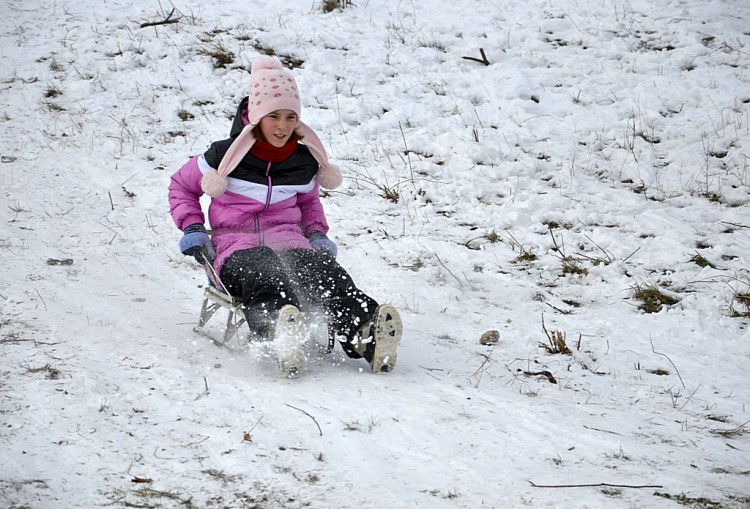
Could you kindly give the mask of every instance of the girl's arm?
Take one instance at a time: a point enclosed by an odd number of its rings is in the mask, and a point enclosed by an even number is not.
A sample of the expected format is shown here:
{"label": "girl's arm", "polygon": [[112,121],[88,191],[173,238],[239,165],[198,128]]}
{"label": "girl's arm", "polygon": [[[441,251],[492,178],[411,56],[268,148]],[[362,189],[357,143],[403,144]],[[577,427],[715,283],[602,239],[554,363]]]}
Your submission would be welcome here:
{"label": "girl's arm", "polygon": [[192,158],[171,176],[168,195],[171,215],[176,225],[180,230],[184,230],[187,226],[198,223],[203,225],[205,218],[199,201],[203,193],[201,186],[202,174],[198,166],[198,159],[203,156],[199,155]]}
{"label": "girl's arm", "polygon": [[316,183],[313,189],[306,193],[301,193],[297,195],[298,204],[302,213],[301,226],[304,234],[308,235],[315,231],[327,233],[329,228],[320,198],[320,186]]}

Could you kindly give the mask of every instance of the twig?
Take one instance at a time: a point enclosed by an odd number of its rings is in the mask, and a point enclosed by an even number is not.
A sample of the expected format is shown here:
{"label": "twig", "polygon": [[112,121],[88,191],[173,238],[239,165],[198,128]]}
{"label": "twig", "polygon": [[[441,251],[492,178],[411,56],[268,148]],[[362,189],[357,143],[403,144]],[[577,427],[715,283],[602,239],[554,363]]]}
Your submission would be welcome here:
{"label": "twig", "polygon": [[548,302],[543,302],[547,305],[556,311],[560,313],[565,315],[569,315],[572,314],[572,311],[568,310],[564,310],[551,304]]}
{"label": "twig", "polygon": [[316,419],[310,414],[304,410],[301,409],[288,404],[285,405],[287,406],[301,412],[311,418],[314,422],[318,428],[321,437],[322,436],[323,436],[322,430]]}
{"label": "twig", "polygon": [[557,384],[557,382],[553,375],[549,371],[545,370],[541,371],[523,371],[524,376],[543,376],[547,378],[549,382],[553,384]]}
{"label": "twig", "polygon": [[650,340],[652,348],[653,353],[664,356],[670,363],[674,368],[682,385],[683,385],[683,388],[687,388],[676,366],[669,357],[665,354],[656,351],[654,347],[653,340],[650,336]]}
{"label": "twig", "polygon": [[602,429],[595,428],[584,425],[583,426],[584,428],[596,431],[613,434],[617,435],[621,435],[621,434],[616,432]]}
{"label": "twig", "polygon": [[35,291],[37,294],[39,298],[43,304],[45,311],[49,311],[48,310],[46,303],[41,295],[37,289],[35,289]]}
{"label": "twig", "polygon": [[253,431],[258,425],[261,421],[263,417],[262,414],[257,420],[255,424],[252,426],[248,432],[248,433]]}
{"label": "twig", "polygon": [[571,484],[551,485],[547,485],[537,484],[529,480],[530,485],[534,487],[541,488],[566,488],[589,487],[606,487],[629,488],[639,489],[644,488],[663,488],[663,485],[637,485],[617,484],[603,483],[581,484]]}
{"label": "twig", "polygon": [[491,361],[491,356],[494,351],[495,347],[493,346],[489,353],[490,354],[486,354],[480,353],[480,354],[484,359],[479,367],[471,376],[472,377],[477,376],[477,382],[475,387],[478,387],[481,381],[482,376],[488,367],[491,366],[494,361]]}
{"label": "twig", "polygon": [[462,281],[443,263],[439,256],[438,256],[436,252],[434,255],[436,259],[443,268],[459,283],[462,288],[464,285]]}
{"label": "twig", "polygon": [[176,8],[173,8],[169,15],[165,19],[161,21],[151,22],[145,22],[140,24],[140,28],[144,28],[154,26],[161,25],[178,23],[180,18],[172,19],[171,18],[174,13]]}
{"label": "twig", "polygon": [[199,444],[203,442],[204,442],[210,438],[210,436],[206,436],[201,439],[197,441],[186,444],[185,447],[187,447]]}
{"label": "twig", "polygon": [[404,149],[406,157],[407,155],[407,160],[409,167],[412,185],[414,185],[414,173],[410,156],[410,150],[408,146],[403,128],[399,120],[399,126],[404,144]]}
{"label": "twig", "polygon": [[[606,260],[608,266],[614,259],[611,253],[606,250],[598,244],[592,239],[589,236],[584,234],[585,237],[605,255],[605,258],[600,260]],[[595,261],[597,260],[597,258],[589,256],[581,252],[579,255],[590,260]]]}
{"label": "twig", "polygon": [[566,343],[564,333],[558,330],[550,334],[550,333],[546,327],[544,320],[544,313],[542,313],[541,321],[543,330],[549,341],[551,347],[547,347],[544,343],[540,343],[540,346],[544,347],[550,354],[560,353],[568,355],[573,355]]}
{"label": "twig", "polygon": [[626,262],[629,259],[640,250],[640,247],[639,247],[636,249],[629,255],[622,260],[622,262]]}
{"label": "twig", "polygon": [[720,430],[716,429],[712,430],[709,430],[709,432],[715,435],[719,435],[725,437],[725,438],[730,437],[737,434],[741,434],[745,428],[745,427],[750,421],[746,421],[746,422],[732,429],[728,430]]}
{"label": "twig", "polygon": [[738,223],[736,223],[725,221],[721,221],[722,224],[726,224],[728,225],[737,227],[742,228],[750,228],[750,225],[746,225]]}
{"label": "twig", "polygon": [[699,384],[696,388],[690,395],[685,402],[680,408],[681,411],[689,402],[697,392],[700,388],[702,384]]}
{"label": "twig", "polygon": [[565,251],[564,253],[564,248],[560,248],[560,247],[557,243],[556,239],[554,235],[552,227],[548,225],[548,230],[552,238],[554,246],[554,249],[558,252],[560,252],[564,259],[566,256]]}
{"label": "twig", "polygon": [[474,57],[464,56],[463,59],[474,61],[481,63],[487,66],[491,65],[491,63],[487,58],[485,52],[483,48],[480,48],[481,57],[483,57],[481,59]]}

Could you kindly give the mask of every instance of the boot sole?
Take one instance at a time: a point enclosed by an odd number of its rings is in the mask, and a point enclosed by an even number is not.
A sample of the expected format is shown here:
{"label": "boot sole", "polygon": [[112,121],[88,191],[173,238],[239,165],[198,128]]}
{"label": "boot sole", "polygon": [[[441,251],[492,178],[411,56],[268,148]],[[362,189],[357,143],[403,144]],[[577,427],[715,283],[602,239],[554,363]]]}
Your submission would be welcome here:
{"label": "boot sole", "polygon": [[394,371],[397,359],[397,349],[401,340],[403,328],[402,321],[398,312],[391,304],[379,305],[376,311],[376,315],[374,331],[375,348],[371,365],[373,373],[382,373]]}
{"label": "boot sole", "polygon": [[280,310],[277,320],[273,343],[279,368],[282,374],[290,378],[295,378],[302,374],[304,370],[305,358],[302,346],[301,330],[302,322],[302,316],[299,310],[293,305],[285,305]]}

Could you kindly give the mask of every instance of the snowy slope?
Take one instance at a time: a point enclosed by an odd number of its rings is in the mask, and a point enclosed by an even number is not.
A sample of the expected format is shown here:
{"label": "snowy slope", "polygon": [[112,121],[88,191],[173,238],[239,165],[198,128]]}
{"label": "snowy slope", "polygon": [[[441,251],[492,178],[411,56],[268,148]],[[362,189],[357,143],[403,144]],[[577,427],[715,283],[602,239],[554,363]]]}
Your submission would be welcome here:
{"label": "snowy slope", "polygon": [[[1,251],[5,267],[0,278],[0,506],[13,508],[96,507],[348,508],[353,507],[567,508],[750,507],[750,399],[747,370],[750,311],[750,5],[742,1],[525,2],[365,1],[326,13],[321,2],[135,2],[82,0],[68,3],[29,1],[0,4],[0,119]],[[274,53],[296,69],[307,123],[314,127],[347,176],[343,187],[323,197],[341,262],[366,292],[401,309],[406,329],[396,372],[384,376],[370,374],[363,363],[309,344],[308,372],[297,380],[282,379],[261,347],[222,349],[194,332],[206,277],[198,265],[180,255],[166,200],[169,175],[191,156],[227,134],[235,108],[245,91],[249,62],[260,53]],[[636,290],[655,290],[675,300],[653,314],[641,310]],[[563,337],[571,353],[550,353],[553,337]],[[500,331],[497,345],[481,345],[480,336],[488,330]]]}

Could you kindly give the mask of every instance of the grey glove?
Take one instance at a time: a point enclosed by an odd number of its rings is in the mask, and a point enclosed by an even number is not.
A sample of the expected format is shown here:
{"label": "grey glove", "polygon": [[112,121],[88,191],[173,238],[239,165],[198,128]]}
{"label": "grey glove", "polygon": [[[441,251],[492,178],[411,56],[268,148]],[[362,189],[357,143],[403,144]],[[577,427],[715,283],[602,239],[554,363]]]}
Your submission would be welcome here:
{"label": "grey glove", "polygon": [[332,241],[322,232],[318,231],[313,231],[308,237],[312,248],[316,251],[328,254],[334,258],[337,256],[337,245]]}
{"label": "grey glove", "polygon": [[204,264],[205,262],[202,252],[205,248],[211,259],[215,258],[215,252],[210,239],[206,232],[205,227],[201,224],[197,223],[188,226],[184,230],[184,234],[179,244],[180,250],[185,256],[193,256],[199,263]]}

